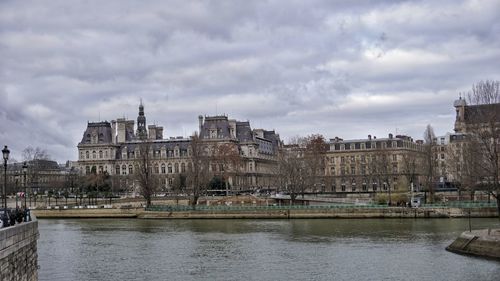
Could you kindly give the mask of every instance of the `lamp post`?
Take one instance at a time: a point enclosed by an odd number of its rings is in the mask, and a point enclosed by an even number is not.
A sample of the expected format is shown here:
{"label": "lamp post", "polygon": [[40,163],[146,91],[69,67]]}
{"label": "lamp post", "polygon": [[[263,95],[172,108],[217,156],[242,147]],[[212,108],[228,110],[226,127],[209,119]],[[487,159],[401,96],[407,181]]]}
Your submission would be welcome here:
{"label": "lamp post", "polygon": [[27,179],[26,181],[27,169],[28,169],[26,161],[23,164],[22,169],[23,173],[24,187],[24,207],[27,208],[27,190]]}
{"label": "lamp post", "polygon": [[5,215],[7,212],[7,201],[6,194],[7,176],[7,162],[9,157],[10,151],[6,145],[5,145],[3,150],[2,151],[4,162],[4,178],[3,195],[4,203],[3,201],[4,213]]}

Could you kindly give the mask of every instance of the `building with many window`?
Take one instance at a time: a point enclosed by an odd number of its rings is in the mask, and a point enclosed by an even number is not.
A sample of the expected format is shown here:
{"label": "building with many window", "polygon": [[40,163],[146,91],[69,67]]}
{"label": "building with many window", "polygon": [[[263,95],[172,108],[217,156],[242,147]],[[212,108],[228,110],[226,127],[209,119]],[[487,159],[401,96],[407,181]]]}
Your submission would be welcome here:
{"label": "building with many window", "polygon": [[326,156],[326,165],[325,176],[326,191],[341,193],[368,193],[385,192],[397,190],[409,190],[410,186],[412,180],[417,190],[420,185],[419,174],[419,165],[421,166],[423,154],[423,145],[422,141],[415,141],[410,137],[402,135],[395,135],[389,134],[387,138],[377,138],[370,135],[365,139],[344,140],[337,137],[329,140],[329,149]]}
{"label": "building with many window", "polygon": [[[141,143],[147,142],[151,148],[152,173],[158,177],[162,191],[168,191],[172,189],[175,181],[180,175],[186,175],[192,167],[191,138],[179,137],[163,138],[163,127],[152,125],[146,126],[146,117],[144,113],[144,106],[141,101],[136,129],[134,120],[118,119],[108,122],[89,122],[80,142],[77,147],[79,157],[77,162],[79,171],[83,175],[104,173],[112,177],[115,190],[119,189],[131,191],[137,189],[137,180],[135,176],[138,170],[138,158]],[[225,168],[215,161],[210,165],[211,174],[224,176],[233,191],[251,190],[263,186],[270,185],[272,176],[272,168],[276,163],[276,155],[281,142],[278,134],[274,131],[259,129],[252,129],[249,122],[230,119],[226,116],[199,116],[199,138],[205,144],[230,144],[236,147],[239,159],[237,167]]]}

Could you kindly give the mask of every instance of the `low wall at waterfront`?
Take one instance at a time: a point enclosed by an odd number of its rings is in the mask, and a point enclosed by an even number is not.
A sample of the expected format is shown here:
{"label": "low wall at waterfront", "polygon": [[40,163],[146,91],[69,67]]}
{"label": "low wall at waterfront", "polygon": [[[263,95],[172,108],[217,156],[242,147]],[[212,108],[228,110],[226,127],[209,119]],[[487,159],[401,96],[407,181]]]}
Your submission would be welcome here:
{"label": "low wall at waterfront", "polygon": [[[354,207],[350,208],[319,208],[299,209],[289,209],[285,208],[267,209],[247,209],[233,210],[229,208],[224,210],[209,210],[205,209],[201,210],[169,211],[145,211],[138,213],[138,218],[155,219],[223,219],[227,218],[240,219],[293,219],[316,218],[434,218],[469,217],[469,210],[454,208],[406,208],[402,207],[380,208],[358,208]],[[496,208],[477,208],[471,210],[470,217],[496,217]]]}
{"label": "low wall at waterfront", "polygon": [[133,218],[137,217],[138,213],[142,212],[144,210],[142,208],[138,209],[134,208],[130,209],[111,209],[97,208],[95,209],[37,209],[32,211],[36,216],[38,218]]}
{"label": "low wall at waterfront", "polygon": [[475,208],[471,209],[453,208],[422,208],[386,207],[334,207],[322,206],[298,208],[276,207],[271,206],[267,207],[247,207],[209,208],[200,206],[197,210],[192,210],[187,207],[183,209],[171,210],[167,210],[159,209],[147,211],[141,208],[125,209],[106,209],[102,208],[94,209],[39,209],[31,211],[39,218],[135,218],[158,219],[221,219],[225,218],[244,219],[272,219],[276,218],[280,219],[323,218],[435,218],[468,217],[470,212],[470,217],[496,217],[496,208]]}
{"label": "low wall at waterfront", "polygon": [[34,219],[33,221],[19,224],[9,227],[0,229],[0,280],[5,281],[27,280],[29,281],[38,280],[37,270],[38,268],[37,257],[37,240],[39,236],[38,231],[38,222]]}
{"label": "low wall at waterfront", "polygon": [[500,259],[500,229],[486,229],[484,230],[477,230],[470,232],[464,232],[451,244],[446,248],[449,251],[462,254],[466,254],[486,257],[491,258]]}

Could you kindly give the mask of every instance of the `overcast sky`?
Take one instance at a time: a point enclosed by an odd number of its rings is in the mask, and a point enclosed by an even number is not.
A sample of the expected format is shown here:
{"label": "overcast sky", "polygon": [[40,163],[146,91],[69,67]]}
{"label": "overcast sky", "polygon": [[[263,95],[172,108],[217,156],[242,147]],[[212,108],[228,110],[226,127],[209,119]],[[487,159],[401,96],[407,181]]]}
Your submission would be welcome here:
{"label": "overcast sky", "polygon": [[88,121],[110,120],[122,117],[136,119],[139,100],[144,99],[147,122],[165,126],[164,137],[188,135],[197,129],[197,115],[225,114],[240,120],[250,120],[253,128],[275,129],[286,140],[293,136],[320,133],[326,137],[363,138],[370,134],[382,137],[390,133],[404,133],[420,139],[427,124],[432,124],[438,135],[453,130],[454,117],[453,100],[481,79],[500,79],[500,1],[331,1],[185,1],[68,1],[4,1],[0,1],[0,144],[9,146],[15,159],[21,160],[21,152],[27,145],[43,147],[56,161],[77,160],[77,147]]}

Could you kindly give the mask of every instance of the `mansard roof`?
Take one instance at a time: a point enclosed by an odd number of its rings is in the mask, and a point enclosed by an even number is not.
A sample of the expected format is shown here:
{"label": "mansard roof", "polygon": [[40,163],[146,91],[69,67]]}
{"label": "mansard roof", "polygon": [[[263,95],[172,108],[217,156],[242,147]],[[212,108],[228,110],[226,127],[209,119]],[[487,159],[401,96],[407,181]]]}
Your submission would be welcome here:
{"label": "mansard roof", "polygon": [[236,122],[236,138],[241,142],[249,142],[254,140],[252,130],[248,121],[246,121],[238,122],[240,121]]}
{"label": "mansard roof", "polygon": [[92,143],[92,137],[94,134],[97,138],[97,143],[101,144],[102,143],[111,143],[112,141],[112,132],[111,125],[109,122],[105,121],[103,122],[88,122],[87,127],[82,137],[80,144],[88,144]]}
{"label": "mansard roof", "polygon": [[200,138],[210,138],[210,130],[217,130],[218,134],[218,138],[229,138],[231,137],[229,129],[229,121],[227,116],[206,116],[205,119],[201,129],[200,136]]}
{"label": "mansard roof", "polygon": [[489,104],[475,105],[465,106],[465,110],[464,115],[465,123],[475,123],[473,124],[482,123],[487,123],[492,121],[496,122],[500,122],[500,102],[495,104]]}

